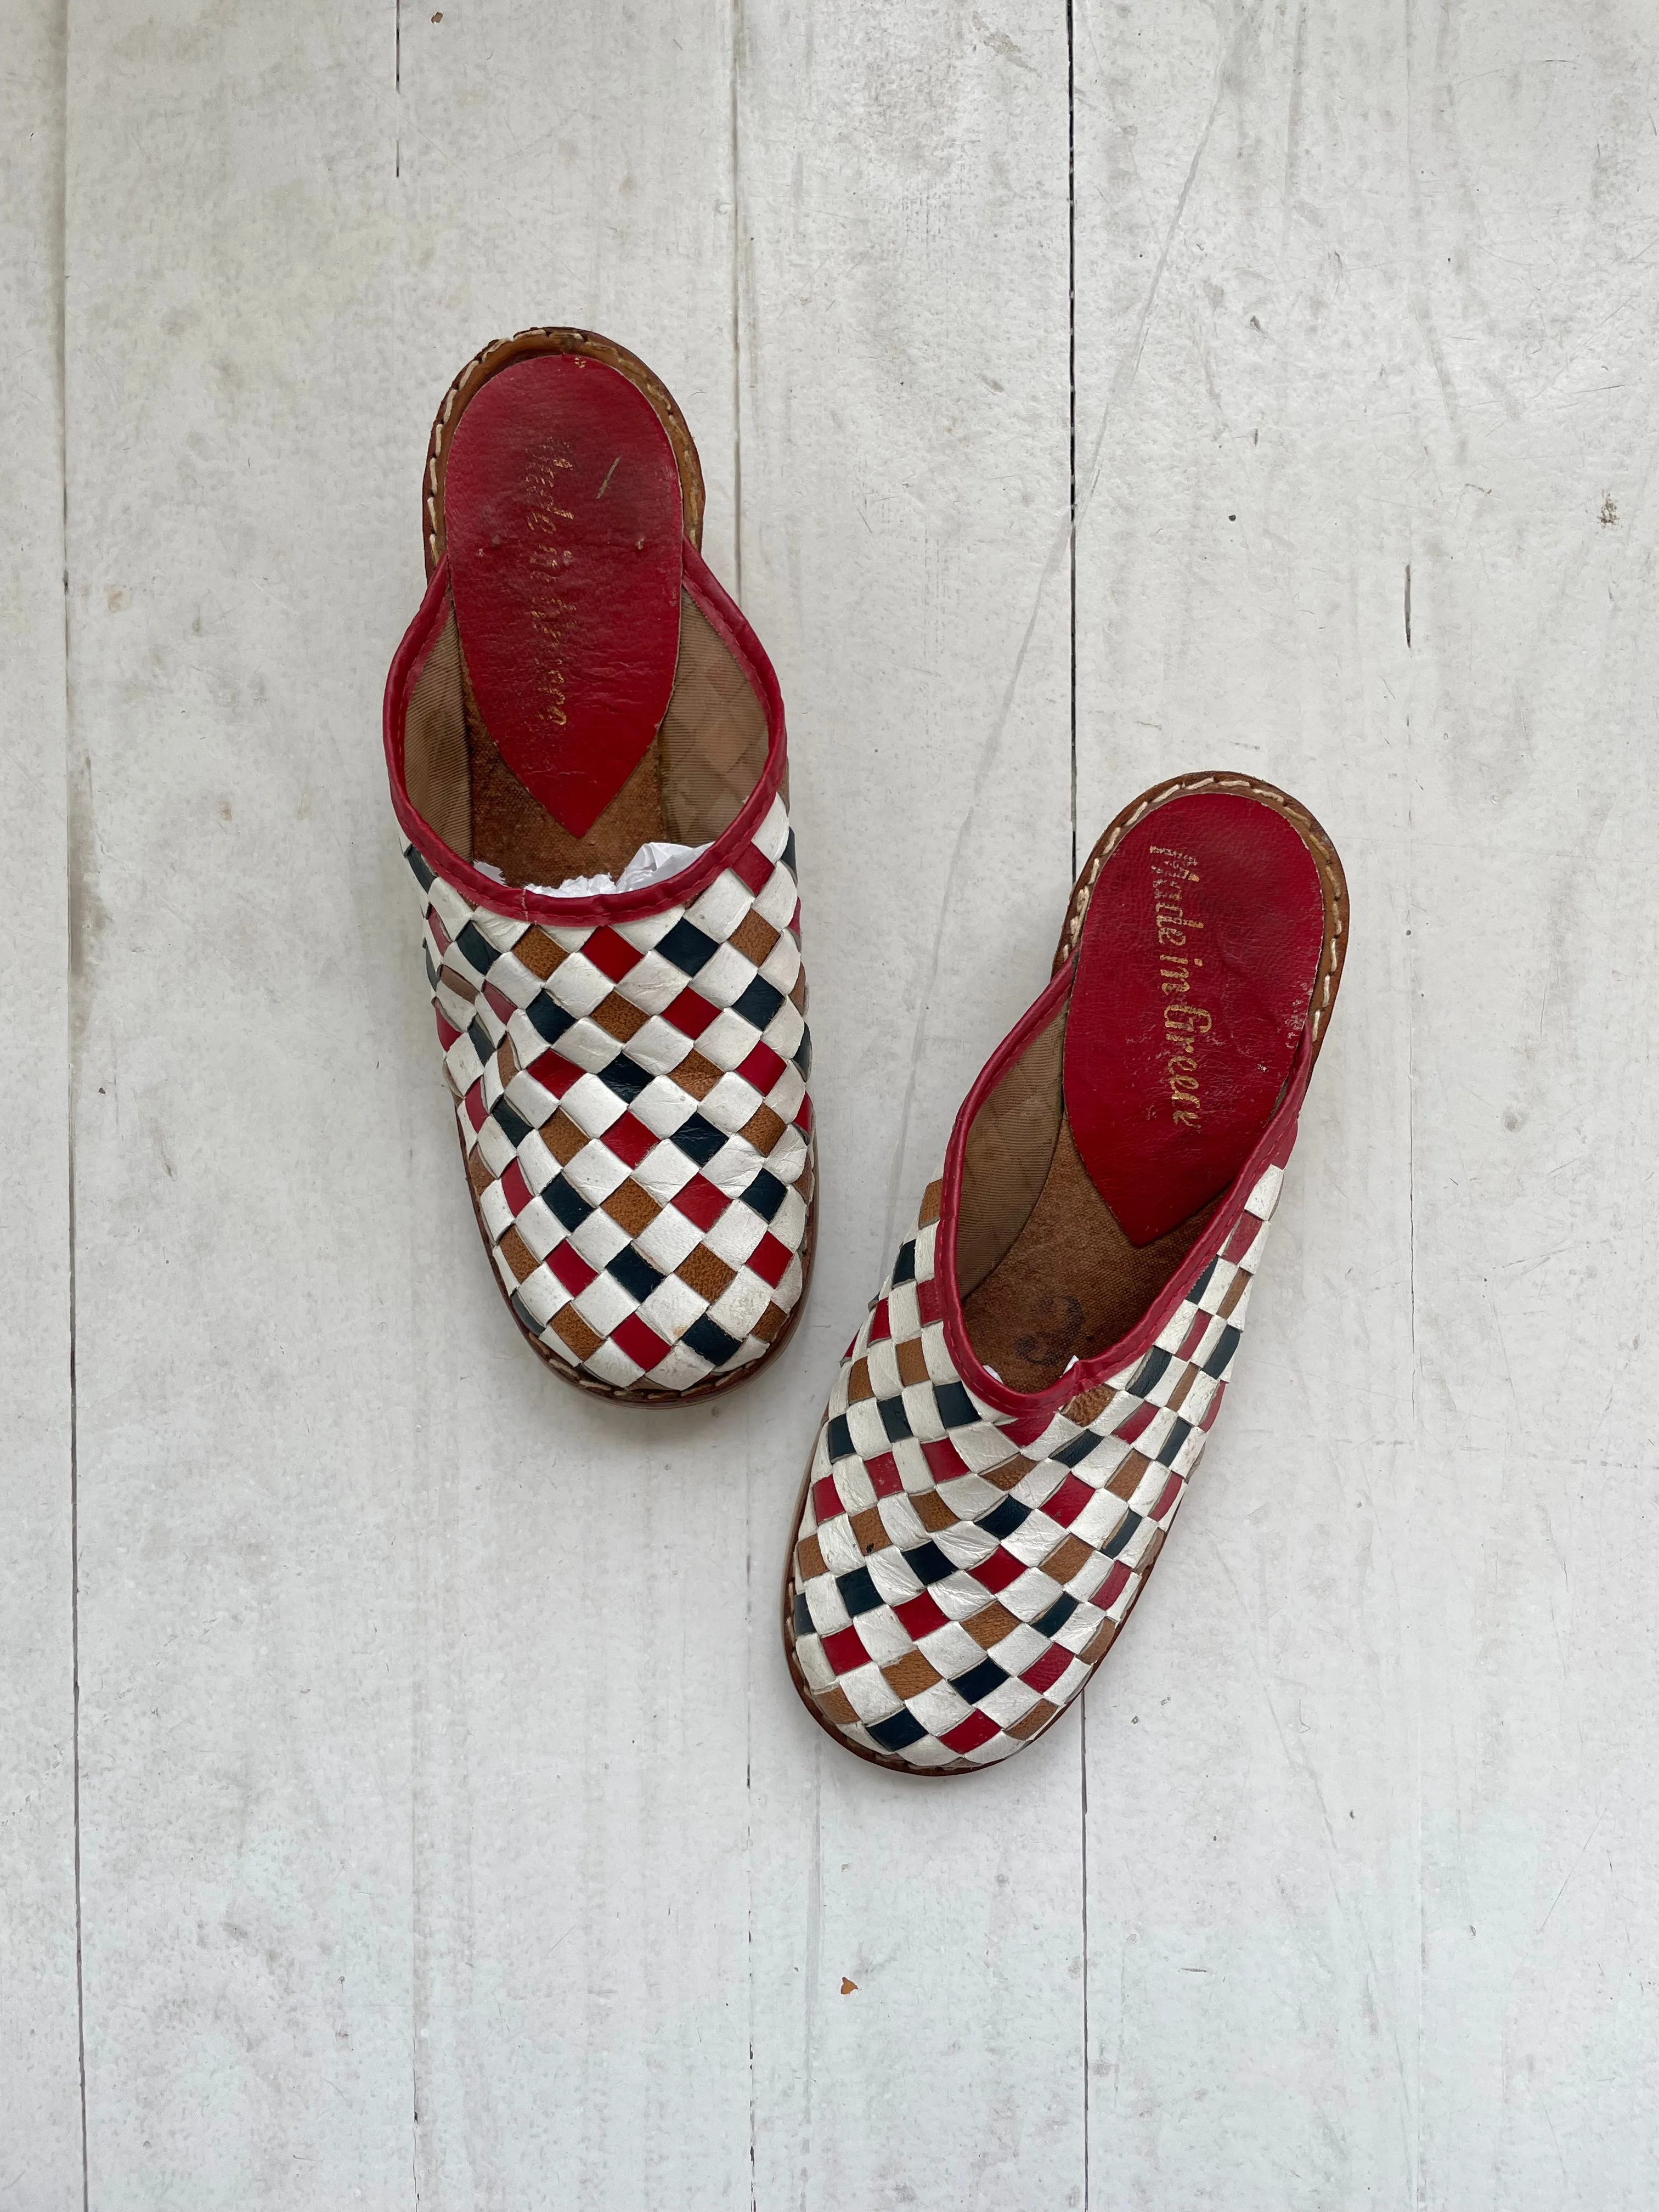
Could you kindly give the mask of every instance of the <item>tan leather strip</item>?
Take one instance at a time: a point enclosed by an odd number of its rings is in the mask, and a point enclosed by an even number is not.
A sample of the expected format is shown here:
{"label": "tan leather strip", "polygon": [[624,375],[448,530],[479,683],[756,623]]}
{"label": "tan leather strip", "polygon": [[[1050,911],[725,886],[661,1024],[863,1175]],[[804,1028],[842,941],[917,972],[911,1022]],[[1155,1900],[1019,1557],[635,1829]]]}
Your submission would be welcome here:
{"label": "tan leather strip", "polygon": [[651,1017],[619,994],[612,991],[592,1011],[590,1018],[608,1035],[625,1042],[639,1031]]}
{"label": "tan leather strip", "polygon": [[670,1073],[672,1080],[690,1095],[699,1098],[705,1097],[720,1079],[724,1072],[701,1053],[695,1049]]}
{"label": "tan leather strip", "polygon": [[501,1239],[499,1249],[512,1271],[516,1281],[522,1283],[534,1271],[538,1263],[525,1244],[516,1228],[509,1226]]}
{"label": "tan leather strip", "polygon": [[927,1382],[928,1375],[926,1356],[921,1340],[908,1338],[896,1346],[896,1359],[901,1384],[908,1386]]}
{"label": "tan leather strip", "polygon": [[555,1334],[562,1339],[580,1358],[585,1358],[597,1350],[604,1339],[585,1322],[572,1304],[567,1304],[553,1319],[550,1325]]}
{"label": "tan leather strip", "polygon": [[886,1547],[890,1540],[878,1508],[872,1506],[849,1516],[849,1523],[862,1551],[866,1554]]}
{"label": "tan leather strip", "polygon": [[563,949],[538,926],[532,926],[512,947],[514,958],[540,980],[546,981],[568,956]]}
{"label": "tan leather strip", "polygon": [[1055,1582],[1064,1584],[1080,1571],[1094,1555],[1091,1547],[1081,1539],[1069,1534],[1042,1563],[1042,1571]]}
{"label": "tan leather strip", "polygon": [[735,1270],[705,1244],[699,1243],[673,1271],[695,1291],[711,1304],[720,1297],[734,1278]]}
{"label": "tan leather strip", "polygon": [[773,1300],[767,1307],[753,1326],[752,1334],[769,1345],[775,1344],[788,1322],[791,1316]]}
{"label": "tan leather strip", "polygon": [[991,1469],[984,1471],[981,1478],[997,1488],[1005,1491],[1012,1491],[1036,1463],[1019,1455],[1015,1455],[1007,1461]]}
{"label": "tan leather strip", "polygon": [[1149,1463],[1146,1457],[1138,1451],[1131,1450],[1109,1480],[1106,1487],[1109,1492],[1126,1501],[1132,1497],[1144,1476]]}
{"label": "tan leather strip", "polygon": [[963,1623],[969,1636],[984,1649],[988,1650],[999,1644],[1020,1626],[1018,1619],[994,1599],[992,1603]]}
{"label": "tan leather strip", "polygon": [[884,1677],[896,1695],[907,1699],[921,1694],[939,1683],[944,1678],[921,1651],[912,1650],[899,1660],[882,1668]]}
{"label": "tan leather strip", "polygon": [[632,1237],[636,1237],[655,1219],[662,1209],[660,1204],[638,1183],[629,1177],[602,1202],[602,1210]]}

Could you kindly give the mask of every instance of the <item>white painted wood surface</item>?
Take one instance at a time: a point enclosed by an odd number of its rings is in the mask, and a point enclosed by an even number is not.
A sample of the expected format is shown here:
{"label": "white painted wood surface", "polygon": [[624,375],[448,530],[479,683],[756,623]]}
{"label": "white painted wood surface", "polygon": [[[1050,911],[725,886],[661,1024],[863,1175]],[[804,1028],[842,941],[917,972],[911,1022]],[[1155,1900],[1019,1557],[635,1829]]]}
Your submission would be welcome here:
{"label": "white painted wood surface", "polygon": [[[265,9],[8,0],[4,62],[9,804],[0,1604],[0,2208],[588,2208],[1183,2207],[1636,2212],[1659,2194],[1655,1365],[1655,304],[1659,288],[1659,12],[1646,0],[1022,6],[721,0]],[[428,413],[454,368],[490,335],[542,319],[592,323],[642,351],[682,398],[710,482],[709,550],[773,651],[789,703],[824,1163],[825,1242],[806,1325],[779,1367],[734,1401],[659,1418],[587,1404],[536,1368],[499,1312],[458,1176],[377,749],[380,683],[420,585],[417,483]],[[1149,1599],[1076,1723],[979,1782],[936,1791],[862,1768],[812,1729],[784,1678],[775,1612],[788,1516],[823,1387],[977,1065],[1044,976],[1073,854],[1145,782],[1205,764],[1241,764],[1295,788],[1338,838],[1354,890],[1354,947],[1231,1406]],[[634,1650],[615,1593],[645,1585],[659,1640]]]}
{"label": "white painted wood surface", "polygon": [[82,2202],[75,1850],[73,1492],[70,1366],[70,1152],[65,1140],[71,1010],[67,819],[72,787],[64,665],[62,343],[64,39],[61,15],[7,0],[0,9],[0,311],[9,338],[8,373],[0,386],[0,649],[6,670],[0,719],[0,871],[9,921],[0,1075],[0,2208],[63,2212]]}

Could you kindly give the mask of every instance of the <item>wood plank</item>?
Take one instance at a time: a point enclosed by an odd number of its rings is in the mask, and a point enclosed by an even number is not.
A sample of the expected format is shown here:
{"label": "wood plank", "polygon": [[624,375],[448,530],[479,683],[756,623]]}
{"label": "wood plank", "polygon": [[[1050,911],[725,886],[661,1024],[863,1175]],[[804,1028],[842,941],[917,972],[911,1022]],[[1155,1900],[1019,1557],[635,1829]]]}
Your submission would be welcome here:
{"label": "wood plank", "polygon": [[[421,1029],[405,1079],[417,1151],[408,1200],[414,1359],[423,1372],[415,1747],[416,1989],[422,2201],[454,2206],[541,2202],[732,2208],[750,2203],[748,1719],[745,1706],[748,1468],[775,1458],[792,1410],[787,1380],[775,1374],[734,1399],[679,1413],[630,1412],[580,1397],[538,1366],[504,1321],[455,1164],[451,1114],[430,1042],[409,893],[387,920],[401,963],[396,988]],[[726,581],[735,582],[732,8],[728,0],[681,0],[653,9],[470,8],[404,14],[400,184],[404,238],[396,311],[398,496],[413,501],[430,416],[457,368],[489,338],[539,323],[593,326],[636,349],[675,391],[701,448],[709,496],[705,551]],[[413,610],[418,539],[403,532],[395,555]]]}
{"label": "wood plank", "polygon": [[[238,878],[159,924],[163,965],[204,936],[228,939],[207,1032],[204,1088],[252,1058],[272,1091],[285,1220],[262,1218],[258,1293],[307,1378],[307,1397],[216,1447],[222,1462],[158,1510],[128,1437],[110,1440],[109,1542],[163,1510],[157,1556],[192,1558],[210,1482],[258,1528],[221,1577],[234,1584],[186,1639],[112,1592],[102,1612],[138,1671],[167,1672],[182,1760],[216,1753],[277,1872],[255,1935],[272,1985],[219,1994],[250,1937],[210,1930],[210,1966],[137,1962],[143,1911],[111,1928],[106,1953],[169,1999],[258,2124],[228,2142],[194,2109],[173,2038],[133,2039],[108,2018],[107,2170],[130,2177],[132,2119],[182,2165],[211,2137],[228,2190],[299,2168],[319,2198],[417,2193],[429,2203],[518,2201],[560,2174],[573,2202],[738,2203],[748,2192],[750,2111],[741,1983],[746,1960],[744,1441],[776,1400],[652,1421],[574,1398],[530,1360],[503,1321],[459,1182],[419,969],[416,915],[381,786],[374,707],[386,659],[419,593],[419,475],[428,416],[456,366],[495,331],[543,319],[594,322],[639,345],[676,383],[705,442],[720,552],[731,445],[730,27],[704,8],[662,43],[659,24],[538,24],[509,9],[402,21],[399,47],[315,20],[288,59],[203,25],[185,58],[204,117],[200,167],[237,161],[279,192],[239,208],[198,172],[163,175],[165,250],[194,272],[228,272],[224,322],[252,322],[234,394],[200,462],[219,495],[254,463],[237,512],[239,574],[227,584],[185,782],[206,799],[247,777],[205,723],[253,647],[272,647],[259,721],[286,749]],[[129,1770],[111,1779],[103,1821],[174,1912],[213,1892],[240,1849],[217,1806],[147,1820]],[[118,1364],[219,1374],[213,1402],[235,1399],[246,1305],[203,1309],[193,1344],[169,1311],[147,1317]],[[263,942],[238,915],[250,887],[261,915],[318,901],[315,933],[278,988],[246,989]],[[369,1803],[315,1833],[293,1770],[372,1774]],[[337,2027],[365,2052],[349,2070],[316,2042],[343,1949],[355,1972],[331,2009],[374,2006],[374,2025]],[[104,980],[111,1024],[168,1019],[132,965]],[[262,303],[262,266],[306,240],[307,297]],[[232,1206],[246,1155],[195,1164],[202,1214]],[[112,36],[87,98],[155,100],[154,82],[114,83],[125,55]],[[85,325],[131,322],[106,249]],[[179,1200],[150,1163],[133,1212],[164,1223]],[[173,469],[182,400],[143,452],[155,471]],[[589,135],[580,155],[548,125],[547,87]],[[333,168],[332,235],[312,170],[319,138]],[[283,652],[255,594],[282,575]],[[258,94],[229,132],[217,105],[251,80]],[[283,473],[254,459],[274,441]]]}
{"label": "wood plank", "polygon": [[1079,1735],[1070,1727],[1001,1772],[943,1787],[885,1775],[848,1759],[802,1711],[778,1662],[775,1609],[789,1515],[823,1389],[939,1161],[955,1108],[990,1048],[1046,979],[1070,878],[1066,70],[1062,17],[997,4],[803,11],[769,1],[744,8],[739,62],[743,568],[745,601],[778,660],[790,709],[828,1215],[817,1287],[792,1376],[788,1449],[755,1463],[752,1492],[756,2198],[760,2206],[1081,2203],[1083,2185]]}
{"label": "wood plank", "polygon": [[112,2206],[398,2203],[413,2195],[411,1661],[421,1381],[410,1361],[405,1061],[416,1038],[374,735],[383,655],[406,598],[384,549],[408,541],[411,503],[386,447],[394,137],[392,15],[306,4],[276,14],[182,7],[154,21],[109,0],[84,0],[71,15],[68,205],[69,556],[72,695],[87,775],[85,1010],[76,1072],[84,1954],[91,2203]]}
{"label": "wood plank", "polygon": [[[1060,16],[911,1],[804,15],[775,0],[673,0],[653,10],[320,7],[140,24],[113,0],[76,0],[68,182],[68,567],[84,924],[75,1039],[86,1980],[92,2201],[834,2206],[1008,2202],[1322,2207],[1370,2200],[1482,2209],[1644,2203],[1658,2144],[1651,2087],[1655,1667],[1644,1542],[1656,1417],[1643,1336],[1656,1115],[1645,981],[1658,841],[1644,748],[1655,720],[1651,375],[1659,150],[1640,91],[1652,46],[1639,9],[1562,1],[1399,17],[1351,7],[1074,9],[1077,532],[1076,818],[1073,815],[1066,52]],[[498,1309],[457,1173],[375,739],[386,659],[419,588],[417,497],[428,418],[459,362],[522,323],[574,320],[635,345],[670,380],[703,448],[709,548],[776,658],[789,705],[823,1146],[824,1251],[812,1307],[789,1356],[751,1392],[700,1413],[623,1416],[563,1393],[514,1340]],[[776,1579],[796,1481],[835,1358],[933,1170],[957,1102],[1046,970],[1076,830],[1083,846],[1133,793],[1183,767],[1237,763],[1297,791],[1345,851],[1357,934],[1238,1382],[1156,1586],[1081,1721],[981,1781],[939,1791],[872,1772],[830,1746],[800,1711],[777,1648]],[[66,1163],[69,1088],[53,89],[64,67],[51,26],[7,40],[8,508],[23,516],[2,587],[24,798],[1,826],[31,984],[13,1023],[0,2203],[68,2205],[81,2186],[76,2046]]]}
{"label": "wood plank", "polygon": [[1086,6],[1077,16],[1079,845],[1145,785],[1188,769],[1238,766],[1289,788],[1313,806],[1346,857],[1355,922],[1343,997],[1311,1095],[1236,1384],[1158,1578],[1091,1695],[1088,1729],[1091,2203],[1298,2206],[1416,2202],[1417,2019],[1415,1796],[1420,1538],[1410,1523],[1412,1380],[1407,653],[1403,612],[1411,469],[1402,40],[1387,19],[1365,11]]}
{"label": "wood plank", "polygon": [[9,335],[9,371],[0,394],[0,503],[9,520],[0,564],[0,631],[6,670],[6,710],[0,731],[8,799],[0,811],[0,879],[7,887],[9,947],[3,1006],[8,1048],[0,1064],[0,2103],[6,2113],[0,2160],[0,2206],[16,2212],[65,2212],[82,2202],[76,1940],[71,1285],[70,1270],[68,771],[63,585],[64,538],[62,371],[64,23],[58,15],[8,0],[0,19],[0,307]]}
{"label": "wood plank", "polygon": [[1656,32],[1650,9],[1526,4],[1411,18],[1415,427],[1422,445],[1413,527],[1413,755],[1419,787],[1412,823],[1419,1460],[1430,1543],[1421,1577],[1438,1690],[1423,1708],[1424,2202],[1487,2212],[1499,2206],[1635,2206],[1650,2200],[1659,2156],[1659,2002],[1644,1965],[1659,1937],[1651,1858],[1659,1730],[1650,1557],[1659,1370],[1651,1351],[1653,1165],[1659,1134],[1651,984],[1659,944],[1650,889],[1659,868],[1652,759],[1659,696],[1652,336],[1658,299],[1659,149],[1647,95]]}
{"label": "wood plank", "polygon": [[1125,787],[1213,750],[1303,790],[1343,844],[1356,894],[1354,951],[1238,1392],[1134,1639],[1091,1753],[1124,1760],[1131,1861],[1171,1831],[1194,1838],[1190,1861],[1090,1904],[1122,1995],[1098,2016],[1091,2160],[1133,2203],[1196,2198],[1224,2175],[1231,2203],[1635,2203],[1654,2161],[1649,2078],[1659,2028],[1638,1979],[1609,1966],[1650,1941],[1654,1905],[1634,1839],[1651,1810],[1644,1723],[1653,1667],[1639,1547],[1614,1536],[1643,1514],[1654,1387],[1638,1349],[1643,1176],[1653,1139],[1645,1032],[1629,1018],[1652,927],[1623,892],[1654,868],[1653,810],[1631,802],[1652,707],[1650,617],[1636,580],[1650,563],[1651,379],[1644,375],[1656,168],[1650,126],[1632,92],[1649,65],[1642,30],[1622,16],[1540,8],[1387,29],[1374,18],[1240,15],[1229,46],[1193,10],[1184,59],[1161,12],[1158,70],[1121,40],[1079,99],[1079,170],[1104,180],[1084,228],[1122,264],[1113,320],[1139,344],[1148,267],[1159,276],[1140,351],[1119,354],[1101,492],[1079,545],[1080,791],[1089,788],[1091,661],[1116,691],[1093,739],[1136,761]]}

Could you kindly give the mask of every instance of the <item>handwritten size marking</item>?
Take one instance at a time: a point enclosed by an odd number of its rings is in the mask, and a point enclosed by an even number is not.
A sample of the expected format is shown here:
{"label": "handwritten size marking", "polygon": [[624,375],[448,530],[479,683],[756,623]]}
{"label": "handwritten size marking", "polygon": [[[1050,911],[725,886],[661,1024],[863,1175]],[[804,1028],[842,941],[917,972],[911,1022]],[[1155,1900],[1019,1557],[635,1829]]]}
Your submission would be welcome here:
{"label": "handwritten size marking", "polygon": [[1155,930],[1158,950],[1160,988],[1164,995],[1164,1066],[1174,1126],[1197,1131],[1202,1109],[1198,1053],[1200,1040],[1212,1030],[1211,1012],[1194,1000],[1194,975],[1204,965],[1193,946],[1205,923],[1190,909],[1196,902],[1193,888],[1201,881],[1195,857],[1182,850],[1155,845],[1151,848]]}

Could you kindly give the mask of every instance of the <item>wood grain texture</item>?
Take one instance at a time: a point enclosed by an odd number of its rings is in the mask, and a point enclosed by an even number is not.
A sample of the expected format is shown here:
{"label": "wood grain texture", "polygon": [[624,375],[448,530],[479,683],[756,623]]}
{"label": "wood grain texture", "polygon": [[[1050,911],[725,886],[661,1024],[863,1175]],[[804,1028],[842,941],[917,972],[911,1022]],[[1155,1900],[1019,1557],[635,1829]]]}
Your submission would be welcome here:
{"label": "wood grain texture", "polygon": [[375,749],[380,653],[406,596],[385,549],[410,543],[414,515],[381,448],[390,327],[391,24],[318,4],[275,15],[179,8],[163,20],[97,0],[71,13],[67,306],[70,694],[87,769],[85,967],[76,1098],[83,1897],[90,2203],[107,2206],[392,2203],[408,2192],[413,2147],[411,1676],[421,1375],[411,1355],[407,1056],[426,1041],[408,1000]]}
{"label": "wood grain texture", "polygon": [[[21,345],[7,396],[9,809],[0,820],[13,910],[6,1152],[0,1672],[0,2209],[78,2204],[69,1164],[73,1144],[87,2203],[112,2212],[337,2206],[827,2212],[891,2205],[1638,2212],[1654,2196],[1653,1453],[1655,447],[1659,25],[1644,0],[1014,5],[684,0],[238,9],[76,0],[7,39],[5,288]],[[542,1370],[501,1314],[460,1177],[377,743],[384,666],[422,588],[418,479],[431,409],[488,338],[538,321],[594,325],[642,354],[684,404],[710,489],[705,549],[775,659],[789,711],[826,1212],[818,1276],[799,1336],[752,1391],[666,1417],[591,1403]],[[1044,979],[1077,852],[1144,785],[1207,765],[1267,775],[1313,806],[1347,861],[1355,939],[1228,1409],[1149,1595],[1079,1717],[984,1778],[916,1786],[838,1754],[796,1703],[776,1641],[782,1548],[823,1393],[983,1059]]]}
{"label": "wood grain texture", "polygon": [[67,2212],[82,2201],[76,1947],[73,1512],[70,1152],[66,1130],[70,1012],[67,800],[70,786],[64,672],[62,337],[64,35],[61,13],[8,3],[0,11],[0,304],[9,339],[8,374],[0,392],[0,505],[8,520],[0,562],[0,642],[6,673],[0,742],[7,796],[0,807],[0,880],[5,886],[9,942],[0,997],[6,1043],[0,1064],[0,2206],[6,2212]]}
{"label": "wood grain texture", "polygon": [[1659,693],[1652,337],[1659,297],[1659,141],[1645,88],[1659,52],[1659,25],[1643,6],[1580,9],[1531,0],[1517,9],[1425,13],[1412,23],[1412,314],[1418,358],[1413,545],[1412,959],[1419,1362],[1416,1431],[1429,1555],[1420,1588],[1425,1655],[1452,1693],[1423,1699],[1423,2165],[1436,2204],[1636,2206],[1651,2199],[1659,2154],[1652,2086],[1659,2009],[1649,1969],[1659,1921],[1650,1848],[1656,1797],[1650,1734],[1659,1688],[1651,1594],[1658,1374],[1651,1344],[1656,1279],[1650,1234],[1659,1109],[1650,991],[1659,944],[1652,894],[1659,850],[1654,764]]}
{"label": "wood grain texture", "polygon": [[[419,1129],[418,1182],[407,1204],[417,1280],[466,1285],[465,1310],[423,1293],[413,1327],[424,1384],[416,1620],[415,1849],[419,2175],[423,2200],[454,2206],[605,2203],[717,2208],[746,2203],[751,2124],[747,1989],[750,1892],[746,1671],[751,1593],[745,1498],[750,1462],[775,1454],[799,1382],[793,1358],[736,1398],[678,1413],[629,1411],[580,1396],[531,1360],[500,1310],[456,1164],[451,1110],[423,1033],[409,1100]],[[735,581],[732,9],[726,0],[677,0],[667,7],[404,11],[401,83],[397,414],[414,427],[398,460],[399,497],[415,495],[428,417],[462,359],[495,335],[545,322],[593,326],[635,349],[673,390],[698,444],[708,495],[704,552],[726,582]],[[404,962],[398,996],[426,1032],[423,979],[408,957],[418,905],[401,889],[386,925]],[[412,533],[398,548],[412,611],[418,545]]]}
{"label": "wood grain texture", "polygon": [[1610,1564],[1609,1524],[1642,1526],[1638,1467],[1651,1464],[1652,1366],[1639,1360],[1644,1263],[1629,1208],[1652,1145],[1651,1029],[1620,1015],[1652,951],[1651,916],[1622,889],[1653,875],[1649,513],[1652,379],[1632,349],[1649,324],[1659,147],[1634,89],[1651,67],[1655,25],[1638,10],[1321,11],[1244,6],[1224,12],[1085,9],[1079,27],[1079,786],[1082,827],[1152,774],[1212,760],[1266,773],[1310,802],[1346,854],[1353,889],[1353,952],[1235,1391],[1170,1557],[1091,1716],[1091,2166],[1124,2203],[1634,2204],[1654,2172],[1650,2119],[1637,2089],[1656,2047],[1650,2002],[1620,1961],[1653,1938],[1654,1896],[1628,1846],[1651,1795],[1622,1729],[1651,1699],[1640,1534]]}
{"label": "wood grain texture", "polygon": [[1312,806],[1346,858],[1354,927],[1341,1000],[1316,1079],[1230,1401],[1155,1583],[1094,1694],[1090,1717],[1091,2170],[1101,2202],[1273,2207],[1411,2202],[1415,2138],[1417,1664],[1409,1577],[1413,1346],[1406,752],[1409,661],[1403,623],[1411,363],[1396,232],[1404,181],[1404,58],[1399,35],[1373,16],[1322,23],[1311,10],[1189,7],[1163,19],[1085,7],[1078,32],[1079,838],[1147,781],[1189,769],[1235,766],[1280,784]]}
{"label": "wood grain texture", "polygon": [[753,1653],[756,2202],[777,2206],[1083,2202],[1080,1784],[1074,1727],[1000,1773],[963,1784],[911,1784],[846,1758],[802,1711],[778,1662],[775,1607],[794,1495],[830,1377],[939,1165],[957,1104],[985,1057],[1046,979],[1070,883],[1066,187],[1064,22],[1014,7],[803,10],[746,5],[738,80],[744,576],[746,605],[780,663],[790,709],[827,1220],[785,1453],[756,1466],[750,1512],[762,1634]]}

